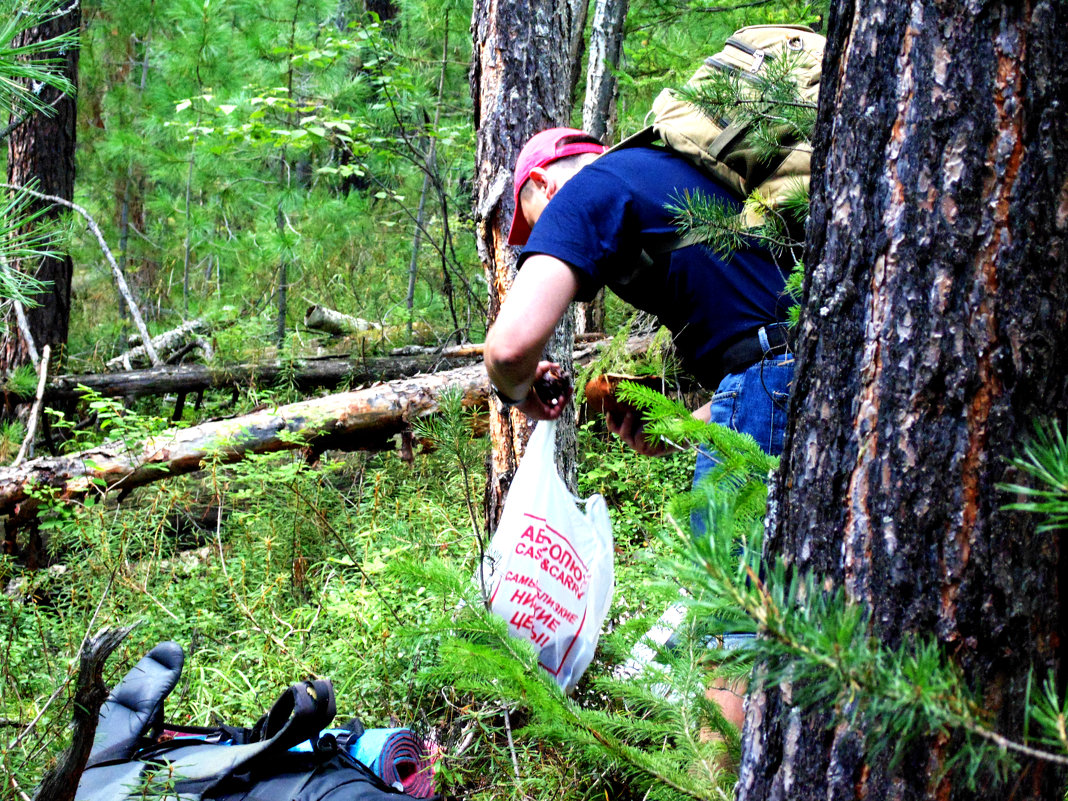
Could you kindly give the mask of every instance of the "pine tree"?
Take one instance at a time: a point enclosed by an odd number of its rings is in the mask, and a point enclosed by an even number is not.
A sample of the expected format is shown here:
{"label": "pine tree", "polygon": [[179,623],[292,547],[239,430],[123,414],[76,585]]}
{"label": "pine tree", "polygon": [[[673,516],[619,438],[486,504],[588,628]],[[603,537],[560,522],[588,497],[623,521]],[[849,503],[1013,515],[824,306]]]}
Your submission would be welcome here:
{"label": "pine tree", "polygon": [[[5,55],[17,60],[34,59],[41,65],[9,63],[10,74],[22,85],[8,91],[11,120],[4,133],[8,146],[7,183],[15,187],[26,187],[70,201],[73,197],[76,106],[72,88],[77,83],[78,51],[76,36],[80,22],[80,4],[35,3],[14,13],[6,21],[3,36],[7,45]],[[7,318],[0,349],[0,371],[12,370],[22,364],[37,363],[36,351],[47,344],[60,354],[67,339],[73,264],[69,254],[59,252],[34,255],[24,261],[12,252],[8,269],[29,274],[42,284],[35,302],[18,322]],[[66,213],[51,202],[34,199],[26,202],[31,219],[22,218],[24,225],[37,226],[48,220],[57,221]],[[34,88],[43,71],[47,80]],[[34,237],[34,233],[26,232],[20,235]]]}

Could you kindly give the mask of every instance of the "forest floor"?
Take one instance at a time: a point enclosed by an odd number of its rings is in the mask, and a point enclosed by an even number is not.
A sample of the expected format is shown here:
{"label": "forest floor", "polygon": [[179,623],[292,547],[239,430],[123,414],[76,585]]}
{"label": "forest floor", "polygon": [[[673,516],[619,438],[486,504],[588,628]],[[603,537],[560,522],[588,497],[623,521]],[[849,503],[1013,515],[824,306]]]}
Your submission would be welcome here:
{"label": "forest floor", "polygon": [[[71,711],[65,693],[48,702],[77,669],[77,650],[85,634],[107,625],[138,625],[109,662],[108,681],[115,681],[158,641],[176,640],[188,653],[183,676],[165,708],[168,720],[192,725],[252,724],[290,683],[312,674],[333,679],[338,699],[338,721],[358,716],[367,726],[407,725],[436,743],[438,786],[447,793],[485,797],[639,798],[648,786],[612,753],[593,763],[581,743],[590,726],[577,723],[571,744],[535,724],[556,703],[634,718],[649,711],[602,684],[673,597],[669,548],[658,536],[671,524],[664,514],[672,497],[688,490],[692,453],[661,460],[638,457],[591,423],[580,428],[580,494],[602,492],[610,505],[616,544],[616,590],[598,655],[571,700],[507,700],[492,666],[471,655],[486,644],[484,626],[457,623],[457,614],[475,587],[472,578],[485,542],[480,514],[486,440],[457,437],[405,464],[394,452],[329,454],[312,467],[293,454],[269,455],[140,488],[121,502],[51,506],[40,524],[52,565],[30,573],[9,556],[0,559],[0,727],[4,800],[30,792],[65,740]],[[734,778],[709,766],[723,758],[696,742],[702,721],[684,714],[682,738],[708,775],[708,798],[729,788]],[[129,417],[112,434],[131,436],[152,422]],[[455,648],[458,638],[474,651]]]}

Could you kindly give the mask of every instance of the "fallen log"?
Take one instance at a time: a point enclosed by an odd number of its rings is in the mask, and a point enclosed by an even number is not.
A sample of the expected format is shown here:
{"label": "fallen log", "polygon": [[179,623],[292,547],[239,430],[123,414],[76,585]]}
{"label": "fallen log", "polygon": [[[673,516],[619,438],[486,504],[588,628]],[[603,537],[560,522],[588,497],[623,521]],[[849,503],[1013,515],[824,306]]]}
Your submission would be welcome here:
{"label": "fallen log", "polygon": [[466,407],[480,408],[487,405],[489,382],[482,364],[400,380],[358,391],[335,394],[179,430],[169,430],[132,447],[124,442],[112,442],[77,454],[31,460],[16,467],[0,468],[0,515],[8,515],[8,531],[33,518],[43,496],[49,495],[60,501],[77,501],[92,492],[103,494],[114,489],[125,492],[147,483],[200,470],[205,462],[232,463],[249,455],[305,448],[318,452],[330,448],[353,450],[376,446],[389,437],[407,429],[411,420],[437,412],[437,396],[450,387],[461,393]]}
{"label": "fallen log", "polygon": [[357,359],[345,358],[322,358],[215,366],[197,364],[160,367],[116,373],[57,376],[47,387],[44,396],[47,401],[57,402],[76,399],[82,394],[78,387],[83,386],[105,397],[134,397],[175,393],[189,393],[211,388],[261,386],[271,386],[284,376],[293,381],[298,389],[387,381],[467,365],[481,356],[481,345],[476,352],[459,352],[452,356],[449,350],[422,352],[408,356]]}
{"label": "fallen log", "polygon": [[314,305],[307,308],[303,322],[306,328],[338,337],[346,337],[363,346],[388,346],[391,342],[412,338],[419,343],[425,343],[433,340],[433,330],[424,322],[417,322],[412,326],[385,326],[380,323],[363,319],[334,310],[324,306]]}
{"label": "fallen log", "polygon": [[[171,429],[141,443],[111,442],[76,454],[31,460],[16,467],[0,468],[0,516],[6,515],[9,534],[34,518],[44,498],[56,501],[78,501],[90,493],[105,495],[114,489],[123,493],[157,480],[199,471],[206,461],[223,464],[237,462],[249,455],[307,448],[314,455],[328,449],[351,450],[378,449],[384,440],[409,429],[411,421],[438,412],[438,396],[450,389],[460,392],[466,408],[481,409],[488,405],[489,381],[482,363],[451,370],[394,381],[353,392],[340,393],[177,430]],[[647,349],[650,337],[638,337],[628,342],[627,351],[637,353]],[[575,364],[589,361],[598,347],[593,344],[575,352]]]}
{"label": "fallen log", "polygon": [[[407,345],[395,348],[390,351],[390,356],[412,356],[438,353],[449,356],[464,356],[481,357],[485,345],[481,343],[466,343],[466,344],[450,346],[443,349],[439,347],[418,345]],[[577,334],[575,338],[576,345],[582,345],[604,343],[608,338],[605,334]]]}
{"label": "fallen log", "polygon": [[[151,339],[152,350],[158,355],[159,359],[165,362],[175,353],[191,342],[199,343],[203,349],[206,346],[210,353],[210,345],[198,335],[208,330],[208,324],[202,320],[192,320]],[[130,350],[108,361],[105,366],[110,370],[130,370],[135,363],[147,361],[147,354],[143,341],[137,336],[137,345]]]}
{"label": "fallen log", "polygon": [[320,305],[313,305],[306,310],[304,321],[305,327],[336,335],[342,335],[370,331],[381,331],[383,327],[381,323],[374,322],[343,313]]}

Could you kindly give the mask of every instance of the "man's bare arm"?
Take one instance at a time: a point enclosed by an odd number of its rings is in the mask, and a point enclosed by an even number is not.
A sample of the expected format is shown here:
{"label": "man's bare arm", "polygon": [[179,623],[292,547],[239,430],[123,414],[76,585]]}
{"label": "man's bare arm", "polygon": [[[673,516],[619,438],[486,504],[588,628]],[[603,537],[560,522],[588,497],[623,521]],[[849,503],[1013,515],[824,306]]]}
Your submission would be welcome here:
{"label": "man's bare arm", "polygon": [[526,260],[505,299],[497,318],[486,337],[484,359],[491,381],[506,396],[515,400],[524,399],[521,409],[531,417],[546,419],[556,417],[562,410],[562,403],[557,407],[546,406],[530,389],[535,379],[547,370],[550,363],[541,361],[543,350],[555,326],[578,291],[578,281],[570,266],[555,257],[539,254]]}

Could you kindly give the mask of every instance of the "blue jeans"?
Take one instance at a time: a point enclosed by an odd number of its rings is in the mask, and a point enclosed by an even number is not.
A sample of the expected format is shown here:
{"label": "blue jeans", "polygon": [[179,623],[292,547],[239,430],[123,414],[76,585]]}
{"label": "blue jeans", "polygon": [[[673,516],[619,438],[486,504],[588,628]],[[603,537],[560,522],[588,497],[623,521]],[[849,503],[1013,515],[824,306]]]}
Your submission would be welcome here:
{"label": "blue jeans", "polygon": [[[761,448],[770,455],[779,455],[782,450],[786,424],[786,410],[794,369],[794,357],[792,353],[773,354],[767,352],[763,360],[738,373],[727,374],[722,380],[711,402],[711,421],[753,436]],[[693,483],[695,487],[719,460],[703,445],[698,451]],[[691,517],[691,529],[696,536],[705,533],[704,516],[695,512]]]}

